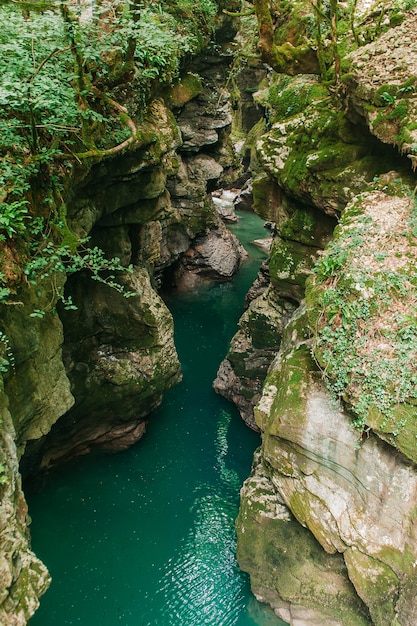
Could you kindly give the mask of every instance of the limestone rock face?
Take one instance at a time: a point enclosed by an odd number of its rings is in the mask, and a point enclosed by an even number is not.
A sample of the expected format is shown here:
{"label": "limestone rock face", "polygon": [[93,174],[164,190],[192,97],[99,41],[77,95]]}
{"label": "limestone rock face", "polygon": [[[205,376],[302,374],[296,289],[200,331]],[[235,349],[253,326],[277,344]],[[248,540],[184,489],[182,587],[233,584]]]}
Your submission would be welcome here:
{"label": "limestone rock face", "polygon": [[296,306],[283,299],[277,298],[274,290],[268,289],[253,301],[239,321],[240,330],[233,337],[226,358],[221,364],[213,385],[214,389],[219,393],[236,404],[244,421],[254,430],[258,430],[253,415],[253,408],[260,398],[263,383],[269,366],[275,355],[280,344],[282,332]]}
{"label": "limestone rock face", "polygon": [[[253,298],[239,322],[239,330],[233,338],[225,360],[221,363],[213,386],[216,391],[236,404],[244,421],[255,430],[259,429],[254,419],[253,410],[260,397],[264,380],[269,367],[279,349],[282,333],[292,314],[303,297],[306,278],[310,275],[317,256],[331,236],[334,225],[333,219],[311,208],[299,209],[287,202],[275,215],[280,218],[275,227],[275,235],[270,253],[268,277],[264,272],[260,272],[259,285],[255,283],[252,289]],[[274,185],[270,180],[270,189]]]}
{"label": "limestone rock face", "polygon": [[[263,169],[253,180],[254,205],[264,218],[270,209],[276,232],[269,262],[270,283],[275,296],[299,306],[281,333],[280,342],[263,382],[254,389],[253,398],[261,391],[253,418],[262,434],[262,445],[241,496],[241,507],[237,523],[239,564],[250,574],[252,588],[257,598],[270,604],[281,617],[294,626],[339,625],[413,626],[417,622],[416,581],[417,546],[415,525],[416,469],[415,276],[414,174],[415,122],[415,76],[413,56],[416,28],[415,9],[402,11],[387,2],[387,14],[374,7],[381,19],[375,27],[375,14],[360,23],[359,36],[371,28],[375,41],[359,47],[350,57],[349,75],[342,76],[344,110],[335,108],[312,76],[274,77],[269,91],[270,129],[257,141],[258,159]],[[222,381],[230,376],[233,390],[239,386],[238,375],[228,359]],[[331,221],[311,219],[317,209]],[[387,143],[399,147],[406,157],[398,157]],[[245,407],[250,405],[250,388],[246,386]],[[341,216],[333,234],[332,215]]]}
{"label": "limestone rock face", "polygon": [[[334,403],[324,385],[320,373],[310,355],[310,341],[299,334],[304,325],[299,315],[287,328],[281,351],[269,370],[262,397],[255,410],[256,421],[263,433],[262,462],[267,479],[268,491],[275,495],[275,502],[282,500],[301,525],[308,529],[326,553],[344,555],[345,573],[327,589],[345,588],[348,578],[368,608],[370,617],[367,622],[361,603],[357,603],[357,618],[344,617],[343,602],[338,594],[326,603],[340,625],[362,623],[411,625],[415,623],[417,606],[415,597],[417,542],[415,530],[415,503],[417,484],[417,472],[404,457],[393,455],[389,447],[372,433],[363,438],[351,428],[351,418]],[[246,532],[270,510],[262,504],[246,525],[245,509],[254,510],[260,495],[249,496],[240,513],[239,551],[242,567],[252,550]],[[268,595],[264,588],[265,575],[275,580],[273,558],[269,548],[266,569],[258,560],[252,581],[255,594]],[[317,603],[320,611],[321,595],[313,592],[314,600],[308,599],[309,591],[302,597],[283,587],[278,593],[282,600],[312,607]],[[288,546],[288,539],[275,530],[273,535],[256,537],[263,551],[267,542],[277,554]],[[300,588],[310,589],[311,578],[322,580],[323,575],[315,560],[308,557],[300,569],[308,567],[308,578]],[[290,577],[293,566],[284,555],[279,561],[280,578]],[[301,564],[300,550],[295,542],[291,547]],[[271,605],[281,606],[276,597]]]}
{"label": "limestone rock face", "polygon": [[[154,289],[164,269],[170,266],[189,249],[191,241],[199,234],[195,247],[186,253],[182,267],[194,265],[192,275],[206,278],[229,279],[240,265],[243,250],[218,218],[207,190],[210,184],[216,184],[225,169],[218,161],[225,129],[230,123],[230,110],[225,95],[213,102],[207,117],[199,115],[207,106],[209,97],[213,99],[213,89],[195,91],[196,103],[178,95],[171,104],[180,108],[179,119],[186,119],[194,138],[192,145],[188,145],[173,114],[159,98],[150,103],[141,127],[143,134],[151,138],[143,146],[97,165],[75,184],[68,207],[71,225],[80,235],[90,234],[90,247],[99,246],[108,258],[117,257],[126,268],[133,264],[133,273],[122,272],[115,278],[134,296],[128,299],[101,283],[92,281],[84,271],[73,274],[66,286],[66,295],[77,307],[76,311],[59,310],[64,328],[65,345],[64,354],[65,374],[60,353],[58,357],[71,403],[62,410],[57,402],[56,420],[60,416],[59,423],[49,432],[53,420],[35,432],[33,418],[26,438],[30,440],[22,465],[26,474],[38,467],[45,468],[92,449],[119,450],[132,444],[144,434],[147,416],[160,402],[164,390],[180,379],[180,369],[174,345],[171,316]],[[211,145],[202,129],[216,134],[215,147]],[[69,410],[74,397],[76,406]]]}
{"label": "limestone rock face", "polygon": [[230,130],[232,119],[229,92],[223,88],[227,78],[227,65],[217,57],[206,56],[201,62],[200,72],[204,79],[202,90],[192,101],[188,102],[177,111],[178,125],[182,140],[177,155],[177,170],[169,178],[167,186],[171,196],[173,205],[180,216],[190,240],[197,235],[201,235],[209,224],[216,222],[216,212],[212,202],[207,196],[207,192],[221,186],[220,182],[229,170],[236,166],[233,148],[228,134]]}
{"label": "limestone rock face", "polygon": [[324,551],[313,535],[294,518],[271,479],[271,471],[263,462],[258,452],[255,456],[251,475],[245,482],[241,491],[241,505],[236,525],[238,535],[237,554],[240,567],[250,573],[252,590],[259,601],[270,604],[277,615],[293,626],[365,626],[371,623],[365,606],[358,602],[354,587],[346,577],[346,566],[340,554],[331,554]]}
{"label": "limestone rock face", "polygon": [[[381,154],[374,140],[365,127],[361,128],[349,121],[332,103],[326,90],[311,77],[300,77],[289,80],[279,79],[276,88],[282,99],[282,108],[277,111],[271,129],[258,140],[257,145],[258,158],[262,167],[288,196],[305,204],[316,206],[330,215],[336,215],[346,206],[347,202],[381,171],[387,171],[393,167],[393,159]],[[284,108],[287,102],[293,103]]]}
{"label": "limestone rock face", "polygon": [[[416,240],[413,224],[413,204],[410,193],[402,193],[407,187],[392,173],[390,178],[384,177],[375,189],[359,196],[346,209],[333,240],[317,266],[315,274],[308,286],[307,295],[311,328],[315,329],[314,356],[325,371],[328,384],[345,403],[359,428],[370,428],[415,463],[417,457],[415,409],[417,395],[415,361],[414,323],[410,326],[415,295],[414,277],[415,272],[414,251]],[[339,308],[339,313],[333,318],[334,305]]]}
{"label": "limestone rock face", "polygon": [[178,118],[178,123],[182,138],[182,150],[189,152],[197,152],[201,151],[202,146],[209,146],[218,143],[219,139],[219,131],[224,128],[231,125],[232,119],[230,105],[227,95],[222,96],[217,93],[212,93],[211,97],[211,101],[206,102],[206,107],[202,110],[201,103],[198,99],[192,101],[185,106]]}
{"label": "limestone rock face", "polygon": [[[8,398],[16,435],[16,442],[20,456],[24,452],[26,442],[31,439],[36,439],[46,434],[61,415],[67,411],[74,403],[62,358],[62,346],[64,341],[62,321],[51,308],[57,286],[64,281],[63,275],[56,275],[52,278],[46,278],[36,290],[30,287],[21,291],[18,296],[20,304],[6,307],[2,319],[3,328],[9,342],[10,352],[13,356],[13,362],[5,382],[5,392]],[[46,312],[36,314],[37,307]]]}
{"label": "limestone rock face", "polygon": [[[417,141],[417,133],[415,127],[415,120],[417,112],[417,105],[414,86],[417,73],[416,56],[417,49],[416,34],[417,10],[414,8],[396,16],[399,23],[394,28],[390,28],[373,41],[357,49],[349,55],[350,67],[348,76],[346,80],[350,105],[355,113],[359,113],[364,118],[372,133],[385,143],[394,145],[403,153],[409,154],[414,166],[415,145]],[[394,7],[389,2],[387,13]]]}
{"label": "limestone rock face", "polygon": [[[262,485],[278,503],[284,503],[293,517],[329,555],[337,555],[339,581],[325,584],[326,593],[310,581],[324,580],[317,556],[298,559],[296,576],[291,559],[284,554],[289,540],[283,538],[282,521],[270,525],[270,535],[258,534],[256,529],[271,508],[250,484],[243,492],[238,527],[238,553],[241,566],[249,572],[255,594],[271,604],[285,618],[296,624],[336,623],[412,626],[416,622],[417,606],[415,597],[417,550],[415,523],[415,504],[417,484],[415,430],[415,345],[408,331],[414,293],[414,261],[409,246],[415,245],[410,199],[396,173],[380,177],[374,189],[357,197],[347,206],[335,234],[308,281],[306,309],[301,305],[282,333],[281,348],[268,371],[260,399],[254,411],[255,420],[262,433],[261,463]],[[349,611],[345,614],[345,590],[328,595],[331,589],[347,589],[348,582],[357,594],[356,608],[350,592]],[[294,576],[303,582],[300,595],[280,581]],[[306,553],[294,537],[292,548],[297,555]],[[278,274],[271,272],[275,282],[274,289],[279,289]],[[308,608],[306,613],[296,614],[300,606]],[[328,389],[342,401],[340,407]],[[322,617],[323,605],[327,607],[327,618]]]}
{"label": "limestone rock face", "polygon": [[[162,100],[156,99],[149,106],[142,126],[144,135],[149,136],[148,143],[141,148],[124,154],[114,159],[97,164],[79,181],[72,191],[72,198],[68,208],[71,228],[81,236],[89,235],[93,227],[103,218],[113,214],[113,220],[117,219],[117,211],[129,209],[129,220],[135,212],[137,221],[144,222],[149,219],[149,212],[154,212],[153,204],[149,201],[157,198],[164,194],[168,175],[174,172],[176,167],[175,150],[180,145],[181,140],[175,118]],[[145,210],[141,211],[144,204]]]}
{"label": "limestone rock face", "polygon": [[214,182],[219,179],[223,171],[223,167],[212,157],[203,152],[193,156],[178,156],[178,170],[175,176],[168,181],[168,189],[172,199],[172,203],[179,215],[188,237],[188,242],[206,228],[207,224],[214,223],[215,219],[215,212],[211,200],[207,195],[207,188],[210,181]]}
{"label": "limestone rock face", "polygon": [[46,590],[50,583],[50,577],[45,567],[31,550],[27,527],[28,523],[28,511],[22,490],[15,444],[15,433],[13,424],[7,404],[7,398],[2,389],[0,394],[1,416],[0,443],[0,543],[1,547],[0,562],[0,623],[5,626],[24,626],[39,605],[39,598]]}
{"label": "limestone rock face", "polygon": [[222,281],[231,279],[240,267],[241,262],[247,255],[246,251],[236,238],[225,226],[221,219],[217,218],[211,228],[195,240],[193,244],[175,267],[173,274],[172,282],[178,289],[185,290],[191,289],[202,283],[215,280]]}
{"label": "limestone rock face", "polygon": [[[88,277],[76,276],[67,287],[73,301],[79,305],[77,311],[62,312],[66,330],[64,360],[76,402],[74,407],[62,417],[41,444],[34,444],[33,451],[41,470],[73,456],[86,453],[95,448],[113,451],[121,450],[131,445],[143,435],[147,416],[160,403],[164,390],[180,380],[180,369],[173,339],[173,327],[172,318],[164,303],[151,286],[149,276],[144,268],[137,268],[125,280],[127,289],[135,295],[127,299],[107,286],[99,283],[92,283]],[[87,301],[84,295],[87,289],[90,294]]]}

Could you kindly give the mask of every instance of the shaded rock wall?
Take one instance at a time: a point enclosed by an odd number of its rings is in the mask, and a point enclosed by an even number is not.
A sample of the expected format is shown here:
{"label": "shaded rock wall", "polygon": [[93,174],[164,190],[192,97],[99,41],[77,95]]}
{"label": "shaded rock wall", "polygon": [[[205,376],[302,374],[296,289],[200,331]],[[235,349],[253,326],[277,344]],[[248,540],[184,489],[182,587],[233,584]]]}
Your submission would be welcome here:
{"label": "shaded rock wall", "polygon": [[[6,307],[0,329],[9,340],[2,343],[3,353],[13,354],[13,366],[6,376],[4,402],[9,404],[10,414],[5,408],[2,417],[5,458],[0,458],[0,488],[1,492],[0,541],[1,548],[0,619],[2,624],[25,624],[36,609],[39,597],[49,584],[49,575],[30,550],[27,529],[27,511],[20,485],[17,462],[27,478],[40,469],[45,470],[76,455],[86,453],[93,449],[119,450],[139,439],[143,434],[149,414],[160,402],[164,391],[181,378],[180,368],[173,340],[172,317],[157,292],[165,271],[183,255],[198,235],[201,246],[214,250],[209,238],[215,236],[223,246],[224,234],[208,191],[219,184],[221,177],[235,169],[236,164],[228,135],[231,119],[227,93],[216,90],[223,83],[229,56],[201,58],[195,71],[202,71],[190,87],[187,71],[173,88],[166,88],[163,97],[153,99],[141,122],[141,128],[148,139],[125,153],[88,168],[73,167],[66,199],[67,218],[70,228],[81,237],[90,236],[89,247],[99,246],[109,258],[117,256],[126,270],[102,277],[122,284],[129,295],[128,299],[102,282],[92,280],[84,270],[68,277],[51,271],[35,292],[22,281],[16,296],[17,306]],[[241,260],[239,246],[228,235],[225,249],[234,251],[235,259],[223,276],[229,279]],[[211,253],[198,266],[213,265],[205,271],[218,275],[222,256]],[[66,299],[70,297],[78,309],[74,311],[57,304],[57,292],[64,283]],[[230,27],[223,33],[231,37]]]}
{"label": "shaded rock wall", "polygon": [[134,268],[115,277],[132,296],[127,299],[101,282],[91,281],[86,272],[79,272],[69,277],[64,293],[77,307],[77,311],[58,309],[64,328],[64,363],[75,403],[54,428],[44,427],[45,438],[33,437],[26,449],[22,467],[26,474],[38,467],[45,469],[76,454],[84,454],[95,448],[117,450],[130,445],[143,435],[147,416],[160,402],[165,389],[180,379],[180,369],[173,341],[172,317],[154,288],[160,284],[164,271],[178,262],[178,270],[173,270],[185,283],[194,284],[193,276],[202,276],[206,279],[230,279],[239,266],[242,255],[241,247],[219,219],[208,191],[211,185],[216,185],[226,169],[235,166],[227,131],[231,123],[230,107],[226,92],[215,93],[226,72],[228,59],[206,57],[201,62],[205,88],[200,77],[195,93],[177,86],[172,112],[162,99],[156,99],[149,106],[143,122],[152,141],[143,147],[97,165],[86,175],[79,175],[68,202],[69,221],[73,230],[81,235],[90,234],[90,246],[99,246],[109,258],[117,256],[126,267]]}
{"label": "shaded rock wall", "polygon": [[0,396],[1,412],[0,447],[0,495],[1,499],[0,516],[0,543],[1,547],[0,562],[0,623],[5,625],[24,626],[39,605],[39,598],[49,586],[50,578],[48,571],[31,550],[28,529],[28,513],[27,506],[22,489],[18,466],[18,460],[14,436],[15,432],[6,397],[2,388]]}

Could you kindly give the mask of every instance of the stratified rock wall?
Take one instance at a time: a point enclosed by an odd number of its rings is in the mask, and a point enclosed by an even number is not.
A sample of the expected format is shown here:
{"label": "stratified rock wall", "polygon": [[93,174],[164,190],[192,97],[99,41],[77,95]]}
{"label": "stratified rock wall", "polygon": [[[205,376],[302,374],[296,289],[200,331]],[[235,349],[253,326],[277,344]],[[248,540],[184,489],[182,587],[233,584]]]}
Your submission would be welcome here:
{"label": "stratified rock wall", "polygon": [[[50,432],[52,420],[30,438],[22,465],[26,474],[38,467],[45,469],[76,454],[84,454],[95,448],[118,450],[130,445],[144,434],[147,416],[160,403],[164,390],[181,379],[180,368],[173,341],[172,316],[155,290],[165,269],[177,263],[175,283],[190,286],[197,280],[230,280],[239,267],[244,251],[219,218],[208,191],[234,163],[227,132],[232,122],[227,92],[215,92],[225,74],[228,59],[205,57],[201,64],[205,85],[193,74],[195,89],[191,89],[186,75],[167,99],[173,108],[174,114],[161,98],[151,101],[142,124],[153,141],[113,159],[97,164],[87,173],[77,176],[68,201],[68,214],[72,229],[81,236],[90,235],[89,246],[99,246],[109,258],[118,257],[124,266],[134,268],[115,277],[129,294],[127,298],[103,283],[92,281],[86,272],[78,272],[68,278],[64,294],[78,309],[68,311],[61,305],[59,312],[64,328],[64,362],[75,406],[55,416],[64,415]],[[39,441],[39,434],[47,436]]]}
{"label": "stratified rock wall", "polygon": [[[67,172],[65,207],[69,239],[72,231],[79,237],[88,237],[89,249],[100,248],[108,258],[117,257],[126,271],[99,273],[94,281],[85,269],[72,274],[67,281],[63,272],[48,270],[35,287],[27,283],[19,265],[13,266],[19,286],[13,306],[5,307],[0,326],[1,357],[8,357],[11,366],[5,376],[1,432],[4,438],[0,452],[0,624],[23,626],[37,608],[40,596],[49,584],[49,574],[29,548],[27,509],[21,489],[18,465],[26,477],[93,449],[116,451],[134,443],[143,435],[150,412],[160,403],[165,390],[180,380],[181,374],[173,338],[172,317],[157,291],[166,269],[176,263],[198,237],[194,250],[202,251],[197,262],[190,265],[210,278],[230,279],[239,266],[243,250],[220,221],[208,192],[237,167],[229,137],[231,111],[227,91],[217,89],[224,81],[230,55],[200,58],[193,72],[185,72],[175,85],[158,89],[165,97],[154,97],[138,123],[144,138],[125,152],[90,166],[79,163]],[[104,282],[121,284],[128,298]],[[65,304],[57,303],[58,293],[65,284]],[[233,36],[229,17],[224,20],[230,24],[222,35]],[[89,259],[94,270],[94,251]]]}
{"label": "stratified rock wall", "polygon": [[31,550],[28,529],[28,511],[21,485],[16,448],[14,437],[15,433],[13,424],[7,403],[7,397],[2,389],[0,395],[1,416],[0,443],[0,541],[1,548],[0,561],[0,623],[5,626],[24,626],[32,615],[39,605],[39,598],[46,590],[50,583],[50,577],[46,568]]}
{"label": "stratified rock wall", "polygon": [[[240,513],[237,522],[239,563],[250,575],[253,592],[293,626],[331,625],[413,626],[417,623],[416,580],[417,547],[415,525],[417,474],[415,469],[417,376],[415,369],[415,211],[414,192],[415,74],[412,60],[415,41],[415,11],[390,2],[364,17],[356,16],[356,36],[361,45],[345,59],[338,101],[312,76],[273,76],[265,101],[270,107],[270,129],[257,142],[257,160],[265,170],[253,180],[255,210],[277,224],[269,263],[270,293],[298,307],[288,323],[275,320],[275,306],[268,306],[264,322],[253,329],[253,337],[268,335],[271,324],[278,337],[265,381],[260,375],[251,397],[248,384],[242,393],[248,370],[235,360],[240,346],[252,344],[251,328],[244,343],[240,331],[234,339],[220,379],[227,395],[246,411],[262,391],[252,417],[262,434],[262,445],[256,456],[252,473],[242,489]],[[341,219],[331,240],[335,221],[325,224],[324,214]],[[255,369],[256,358],[253,352],[247,360]],[[397,146],[407,155],[401,157],[391,146]],[[303,302],[307,279],[307,301]]]}

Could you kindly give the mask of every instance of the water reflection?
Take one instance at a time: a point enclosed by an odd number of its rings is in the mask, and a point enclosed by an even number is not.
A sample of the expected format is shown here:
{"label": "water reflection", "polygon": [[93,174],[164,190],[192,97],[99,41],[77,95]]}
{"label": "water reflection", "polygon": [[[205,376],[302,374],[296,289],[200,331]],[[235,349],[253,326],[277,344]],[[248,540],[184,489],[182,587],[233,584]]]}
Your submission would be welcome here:
{"label": "water reflection", "polygon": [[241,610],[243,598],[242,586],[235,558],[235,544],[234,521],[236,513],[236,495],[240,486],[239,476],[235,470],[227,466],[228,440],[227,436],[231,418],[230,412],[222,411],[218,422],[215,446],[216,451],[215,468],[221,484],[206,483],[197,485],[194,490],[194,501],[192,507],[193,525],[176,558],[169,561],[158,587],[166,602],[166,624],[189,626],[200,624],[219,626],[231,626],[237,623],[238,616]]}

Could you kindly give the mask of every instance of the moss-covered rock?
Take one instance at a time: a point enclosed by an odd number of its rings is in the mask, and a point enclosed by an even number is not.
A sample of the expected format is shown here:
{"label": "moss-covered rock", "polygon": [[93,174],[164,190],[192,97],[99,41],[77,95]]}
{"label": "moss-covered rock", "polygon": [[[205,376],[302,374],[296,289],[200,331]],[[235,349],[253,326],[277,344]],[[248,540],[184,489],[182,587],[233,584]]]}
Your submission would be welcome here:
{"label": "moss-covered rock", "polygon": [[[147,206],[164,194],[168,176],[173,174],[178,168],[175,152],[181,142],[178,126],[173,114],[159,98],[149,104],[142,125],[150,139],[145,147],[127,152],[111,160],[107,160],[92,167],[86,174],[84,169],[82,178],[71,190],[71,197],[68,202],[68,221],[71,229],[81,237],[88,235],[99,220],[128,208],[128,212],[139,211],[143,203]],[[143,214],[142,221],[146,220]]]}
{"label": "moss-covered rock", "polygon": [[[351,588],[351,615],[343,613],[345,591],[331,595],[330,591],[336,583],[324,583],[325,604],[329,613],[325,623],[347,624],[366,623],[411,626],[414,622],[417,606],[412,590],[415,584],[414,562],[417,551],[417,539],[414,529],[415,511],[414,499],[417,487],[417,473],[403,456],[394,457],[390,448],[372,434],[361,441],[350,425],[350,417],[334,401],[324,386],[321,373],[311,355],[311,338],[306,315],[301,308],[284,330],[280,352],[269,368],[261,398],[255,410],[256,421],[262,432],[261,460],[269,482],[268,491],[274,495],[266,497],[264,483],[243,492],[238,528],[239,538],[239,553],[244,569],[250,573],[254,592],[273,606],[282,607],[283,599],[292,602],[288,594],[295,587],[286,588],[280,579],[292,577],[294,565],[283,549],[282,520],[269,527],[267,532],[259,532],[259,524],[270,524],[271,501],[284,503],[297,521],[309,531],[327,555],[344,555],[345,565],[336,556],[335,563],[339,563],[339,582],[344,590]],[[321,591],[313,586],[312,595],[308,597],[309,585],[300,588],[304,595],[295,601],[317,615],[309,620],[325,619],[321,616]],[[306,557],[308,568],[314,567],[321,559],[311,550]],[[370,610],[368,616],[359,597]],[[303,557],[297,563],[302,571]],[[355,603],[358,616],[353,617]],[[358,596],[356,600],[351,582]],[[305,529],[298,531],[302,537]]]}
{"label": "moss-covered rock", "polygon": [[401,19],[383,20],[385,32],[380,32],[378,37],[351,53],[346,60],[349,66],[345,82],[350,107],[365,119],[370,129],[382,142],[394,145],[402,152],[409,155],[414,169],[415,163],[417,138],[416,115],[417,110],[416,91],[417,69],[415,61],[415,25],[417,10],[409,6],[401,7],[401,3],[388,3],[383,15],[394,17],[396,9],[401,15]]}
{"label": "moss-covered rock", "polygon": [[253,180],[253,208],[256,213],[265,220],[269,220],[278,224],[285,219],[288,219],[288,214],[285,210],[282,197],[283,195],[281,190],[273,179],[265,173],[259,173]]}
{"label": "moss-covered rock", "polygon": [[5,393],[1,385],[0,398],[1,417],[0,424],[0,496],[1,500],[0,513],[0,623],[6,625],[24,626],[31,617],[39,605],[39,598],[46,590],[50,583],[50,577],[46,568],[37,558],[31,550],[27,528],[28,522],[28,511],[22,490],[15,444],[15,433]]}
{"label": "moss-covered rock", "polygon": [[[276,232],[269,265],[272,288],[278,295],[301,301],[307,276],[307,315],[301,307],[281,335],[280,350],[268,369],[260,399],[254,410],[256,423],[262,432],[261,464],[244,487],[238,525],[238,555],[242,567],[250,573],[252,587],[258,598],[271,604],[287,622],[414,626],[417,616],[415,563],[417,547],[415,529],[416,460],[415,285],[415,210],[412,190],[416,186],[408,163],[383,143],[398,147],[415,164],[415,11],[407,2],[374,5],[367,18],[358,18],[364,7],[359,3],[350,23],[339,2],[338,51],[342,56],[359,43],[369,42],[341,61],[341,81],[336,89],[327,89],[312,76],[272,76],[269,90],[264,86],[257,96],[268,111],[270,127],[257,142],[257,161],[264,171],[254,180],[254,205],[263,218],[275,216]],[[350,612],[343,613],[341,597],[329,579],[320,590],[311,571],[305,586],[299,584],[306,552],[307,568],[324,567],[327,575],[336,562],[343,590],[350,589]],[[324,234],[317,209],[342,218],[332,242],[323,255],[319,249],[328,243],[335,221]],[[286,25],[274,35],[278,46],[291,39]],[[289,535],[300,560],[291,564],[291,555],[286,550]],[[324,53],[324,77],[328,71],[333,43]],[[244,374],[244,363],[238,362],[228,375]],[[296,530],[285,520],[285,503]],[[303,535],[316,546],[305,551]],[[294,34],[294,48],[305,43]],[[324,38],[332,29],[322,22]],[[320,604],[326,592],[326,614]],[[287,3],[279,2],[280,18]],[[292,599],[301,587],[304,597]],[[306,613],[295,613],[301,604]]]}
{"label": "moss-covered rock", "polygon": [[197,74],[189,72],[181,77],[170,89],[166,98],[171,107],[176,108],[182,107],[188,102],[197,96],[202,93],[202,78]]}
{"label": "moss-covered rock", "polygon": [[286,220],[279,216],[282,221],[275,224],[276,234],[270,251],[269,268],[271,283],[277,292],[282,296],[294,301],[299,302],[303,299],[306,279],[311,273],[318,256],[329,240],[336,222],[329,216],[325,216],[313,208],[303,207],[294,208],[287,202]]}
{"label": "moss-covered rock", "polygon": [[335,107],[329,93],[312,78],[298,77],[290,79],[286,77],[273,87],[279,93],[282,88],[285,96],[283,105],[272,91],[271,101],[278,103],[277,111],[271,110],[275,120],[270,130],[257,142],[258,157],[264,169],[278,184],[291,197],[309,205],[313,205],[331,215],[338,214],[355,194],[362,190],[375,176],[392,168],[395,158],[382,154],[366,131],[348,121],[342,110]]}
{"label": "moss-covered rock", "polygon": [[35,286],[22,284],[16,294],[16,305],[3,306],[1,325],[11,358],[10,367],[5,377],[5,391],[7,395],[16,433],[16,441],[20,455],[24,452],[26,441],[40,437],[48,432],[57,419],[73,405],[74,401],[62,359],[62,347],[64,340],[62,323],[55,309],[57,294],[62,287],[65,280],[64,274],[53,271]]}
{"label": "moss-covered rock", "polygon": [[303,528],[294,518],[275,487],[268,469],[260,460],[256,454],[251,475],[244,484],[241,495],[241,505],[236,524],[238,540],[237,545],[237,556],[240,567],[250,575],[252,589],[258,600],[269,603],[280,617],[290,623],[321,623],[327,626],[365,626],[371,624],[366,608],[358,599],[354,589],[347,576],[346,568],[341,555],[327,554],[307,529]]}
{"label": "moss-covered rock", "polygon": [[233,337],[226,358],[220,366],[216,379],[213,384],[215,390],[236,404],[245,422],[253,429],[258,429],[253,417],[253,408],[260,397],[263,382],[270,364],[280,346],[282,331],[294,310],[295,305],[282,298],[278,297],[274,289],[267,289],[258,297],[251,302],[247,310],[240,319],[239,324],[240,329]]}
{"label": "moss-covered rock", "polygon": [[316,337],[314,352],[335,394],[343,399],[354,415],[358,428],[370,427],[415,462],[417,458],[415,407],[417,392],[415,370],[415,321],[412,309],[416,279],[414,252],[416,243],[414,227],[415,207],[402,180],[392,177],[379,182],[379,188],[358,198],[347,207],[334,239],[317,266],[315,276],[309,284],[307,295],[311,328],[315,329]]}
{"label": "moss-covered rock", "polygon": [[[161,402],[163,391],[180,380],[180,370],[173,339],[173,324],[171,315],[163,302],[153,289],[146,270],[137,268],[124,281],[129,291],[136,294],[128,299],[100,282],[87,285],[88,276],[77,275],[68,283],[67,292],[78,307],[76,311],[61,311],[65,330],[65,362],[76,404],[71,410],[61,417],[60,421],[41,443],[36,443],[27,454],[27,463],[32,452],[32,464],[43,468],[94,448],[113,450],[123,449],[143,435],[146,417]],[[88,300],[84,296],[87,289],[89,295]]]}
{"label": "moss-covered rock", "polygon": [[363,553],[356,548],[350,548],[344,552],[344,558],[351,578],[355,586],[360,592],[361,597],[369,608],[370,614],[374,623],[387,623],[395,626],[399,625],[396,615],[395,607],[399,584],[399,580],[397,575],[392,568],[369,555]]}

